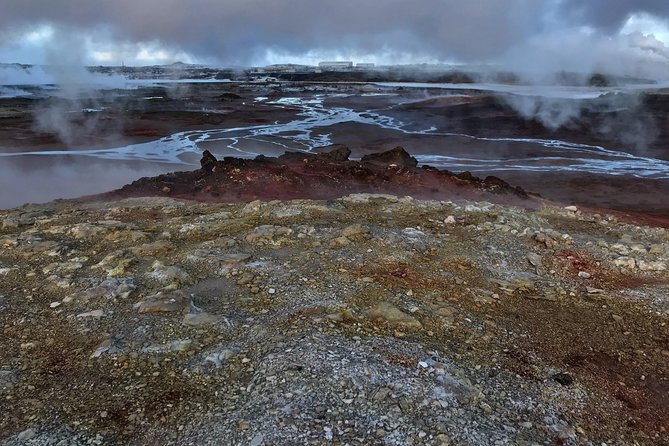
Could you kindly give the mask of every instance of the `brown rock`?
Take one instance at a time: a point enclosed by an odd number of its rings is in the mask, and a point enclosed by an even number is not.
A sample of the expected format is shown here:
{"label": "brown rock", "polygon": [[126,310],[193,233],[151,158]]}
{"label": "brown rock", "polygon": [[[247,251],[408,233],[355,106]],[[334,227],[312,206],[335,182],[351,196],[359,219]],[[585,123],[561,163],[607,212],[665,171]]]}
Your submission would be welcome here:
{"label": "brown rock", "polygon": [[399,146],[391,150],[385,152],[370,154],[362,157],[361,161],[364,163],[390,165],[395,165],[398,167],[416,167],[418,163],[417,159],[413,157],[403,148]]}
{"label": "brown rock", "polygon": [[201,167],[203,171],[209,172],[213,172],[218,162],[216,158],[207,150],[205,150],[200,161]]}

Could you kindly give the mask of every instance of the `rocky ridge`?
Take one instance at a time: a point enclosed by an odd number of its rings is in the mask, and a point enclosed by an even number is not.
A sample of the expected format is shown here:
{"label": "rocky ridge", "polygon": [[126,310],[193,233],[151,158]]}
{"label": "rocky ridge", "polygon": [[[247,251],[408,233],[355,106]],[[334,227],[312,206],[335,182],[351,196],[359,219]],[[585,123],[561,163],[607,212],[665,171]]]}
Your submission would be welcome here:
{"label": "rocky ridge", "polygon": [[354,194],[331,200],[254,201],[247,203],[197,203],[169,198],[128,198],[108,203],[55,202],[0,212],[0,441],[5,445],[90,444],[321,444],[539,445],[666,444],[669,412],[669,301],[669,233],[666,229],[632,224],[609,215],[547,205],[535,210],[485,202],[425,200],[377,194]]}
{"label": "rocky ridge", "polygon": [[347,146],[338,145],[320,148],[317,152],[287,152],[277,157],[260,155],[253,159],[229,157],[219,160],[211,153],[205,150],[200,161],[201,169],[188,172],[177,172],[138,180],[118,190],[86,198],[86,200],[115,200],[123,198],[149,196],[160,196],[210,202],[232,202],[260,200],[318,199],[322,200],[338,198],[353,193],[381,193],[399,195],[409,195],[415,198],[447,200],[492,200],[532,208],[540,205],[539,196],[527,194],[521,187],[514,187],[499,178],[491,176],[481,179],[465,172],[459,174],[426,166],[418,167],[418,161],[400,146],[386,152],[366,154],[359,160],[350,160],[351,151]]}

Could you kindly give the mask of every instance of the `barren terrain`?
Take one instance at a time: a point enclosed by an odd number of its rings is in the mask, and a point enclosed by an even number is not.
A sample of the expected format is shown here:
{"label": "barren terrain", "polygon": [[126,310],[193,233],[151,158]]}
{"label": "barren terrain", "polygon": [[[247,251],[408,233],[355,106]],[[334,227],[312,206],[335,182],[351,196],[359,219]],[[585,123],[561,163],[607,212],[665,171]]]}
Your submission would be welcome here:
{"label": "barren terrain", "polygon": [[[435,177],[443,195],[460,189],[479,201],[435,199],[423,201],[399,195],[357,193],[323,201],[302,199],[221,203],[185,201],[166,197],[120,198],[181,175],[145,179],[105,197],[28,206],[0,212],[0,395],[0,429],[4,444],[330,444],[535,445],[668,444],[669,314],[669,232],[609,213],[557,206],[490,179],[483,181],[442,173]],[[385,172],[390,191],[403,174],[422,177],[409,156],[400,151],[358,161],[341,161],[342,148],[329,154],[308,156],[313,169],[290,170],[291,163],[304,163],[303,155],[243,163],[205,158],[197,175],[224,192],[236,182],[230,171],[250,172],[255,164],[268,164],[266,190],[292,184],[308,172],[337,171],[346,179],[347,165],[373,179]],[[185,190],[194,174],[185,175],[162,195]]]}

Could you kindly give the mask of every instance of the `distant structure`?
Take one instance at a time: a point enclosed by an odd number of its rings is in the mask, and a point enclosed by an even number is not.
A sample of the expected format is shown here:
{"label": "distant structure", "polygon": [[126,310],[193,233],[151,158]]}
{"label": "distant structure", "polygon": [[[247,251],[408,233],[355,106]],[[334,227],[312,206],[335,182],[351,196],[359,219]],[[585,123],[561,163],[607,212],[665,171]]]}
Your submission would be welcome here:
{"label": "distant structure", "polygon": [[356,66],[357,69],[374,69],[375,67],[375,63],[357,63]]}
{"label": "distant structure", "polygon": [[275,65],[270,65],[264,68],[266,71],[271,72],[289,73],[304,72],[309,68],[307,66],[295,64],[273,64]]}
{"label": "distant structure", "polygon": [[325,61],[319,63],[319,67],[323,70],[330,71],[347,70],[353,68],[353,62],[349,61]]}

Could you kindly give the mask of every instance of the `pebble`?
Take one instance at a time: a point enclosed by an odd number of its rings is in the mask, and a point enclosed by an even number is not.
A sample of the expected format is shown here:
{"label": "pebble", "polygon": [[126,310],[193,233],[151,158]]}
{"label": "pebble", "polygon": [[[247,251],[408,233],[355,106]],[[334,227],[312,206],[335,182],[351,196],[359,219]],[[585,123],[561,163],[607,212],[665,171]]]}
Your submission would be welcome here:
{"label": "pebble", "polygon": [[37,434],[37,430],[34,428],[29,428],[19,433],[17,437],[17,440],[22,442],[26,442],[34,438]]}
{"label": "pebble", "polygon": [[183,320],[183,324],[188,326],[197,327],[201,327],[208,326],[214,324],[218,322],[218,317],[208,313],[204,312],[198,313],[190,313],[185,315]]}
{"label": "pebble", "polygon": [[258,433],[252,438],[249,444],[249,446],[261,446],[264,440],[264,436],[262,433]]}
{"label": "pebble", "polygon": [[88,312],[77,314],[78,319],[79,318],[84,318],[89,317],[100,318],[104,316],[104,314],[105,314],[103,310],[94,310]]}

